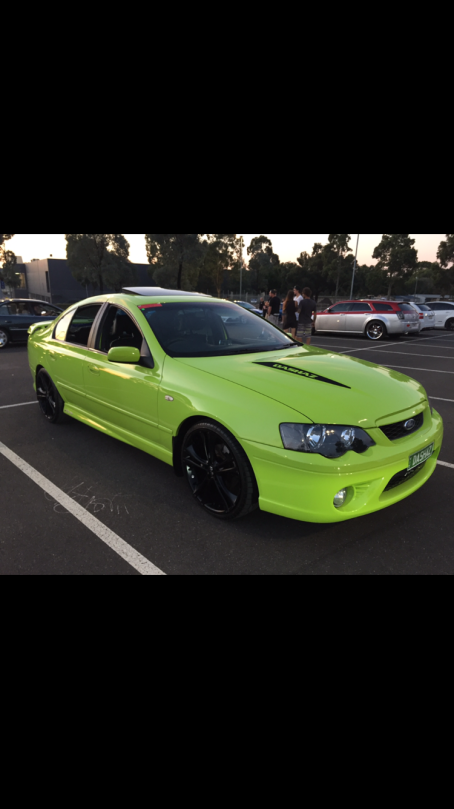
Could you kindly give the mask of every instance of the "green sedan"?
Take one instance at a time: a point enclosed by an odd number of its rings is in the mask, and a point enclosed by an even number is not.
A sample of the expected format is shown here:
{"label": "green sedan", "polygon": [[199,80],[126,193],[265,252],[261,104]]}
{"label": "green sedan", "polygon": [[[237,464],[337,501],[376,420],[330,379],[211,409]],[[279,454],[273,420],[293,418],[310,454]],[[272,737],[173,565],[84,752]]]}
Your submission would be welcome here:
{"label": "green sedan", "polygon": [[245,310],[239,319],[237,305],[200,295],[156,288],[131,288],[119,294],[96,297],[71,307],[55,321],[31,325],[28,347],[30,367],[42,413],[49,422],[57,423],[69,416],[136,447],[173,466],[177,475],[184,476],[196,501],[210,514],[222,520],[240,518],[255,508],[299,520],[321,523],[339,522],[386,508],[418,490],[434,472],[442,444],[443,426],[439,414],[430,407],[425,390],[417,381],[384,367],[295,342],[275,326]]}

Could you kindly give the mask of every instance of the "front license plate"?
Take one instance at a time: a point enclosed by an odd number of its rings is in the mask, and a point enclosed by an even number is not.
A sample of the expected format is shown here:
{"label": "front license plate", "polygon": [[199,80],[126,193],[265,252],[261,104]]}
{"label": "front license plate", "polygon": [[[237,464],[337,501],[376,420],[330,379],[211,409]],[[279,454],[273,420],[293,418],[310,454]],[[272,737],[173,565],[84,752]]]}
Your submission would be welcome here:
{"label": "front license plate", "polygon": [[433,455],[434,451],[434,442],[432,444],[409,457],[409,461],[408,470],[409,471],[425,462]]}

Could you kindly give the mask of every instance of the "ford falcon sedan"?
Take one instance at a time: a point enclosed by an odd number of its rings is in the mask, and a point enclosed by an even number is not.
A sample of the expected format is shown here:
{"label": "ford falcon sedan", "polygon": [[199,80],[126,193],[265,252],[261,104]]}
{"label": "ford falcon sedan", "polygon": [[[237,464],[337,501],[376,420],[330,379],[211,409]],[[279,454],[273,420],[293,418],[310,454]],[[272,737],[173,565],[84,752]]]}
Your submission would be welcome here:
{"label": "ford falcon sedan", "polygon": [[206,512],[222,520],[241,518],[255,508],[294,519],[319,523],[339,522],[383,509],[417,491],[434,472],[442,444],[443,426],[439,414],[430,407],[425,389],[416,381],[385,367],[313,347],[303,346],[271,324],[244,309],[241,319],[235,304],[205,296],[155,288],[131,288],[119,294],[96,297],[71,307],[54,322],[31,325],[28,347],[30,367],[42,415],[54,425],[68,416],[144,451],[173,467],[177,475],[185,477],[193,497]]}

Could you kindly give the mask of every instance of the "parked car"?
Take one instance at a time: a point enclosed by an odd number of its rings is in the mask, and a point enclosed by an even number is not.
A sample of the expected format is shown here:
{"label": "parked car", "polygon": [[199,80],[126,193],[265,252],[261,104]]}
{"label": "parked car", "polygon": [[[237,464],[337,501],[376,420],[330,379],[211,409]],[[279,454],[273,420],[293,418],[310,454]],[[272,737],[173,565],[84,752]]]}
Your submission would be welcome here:
{"label": "parked car", "polygon": [[427,304],[435,314],[435,328],[444,328],[453,331],[454,329],[454,302],[442,301],[438,301],[434,302],[431,302]]}
{"label": "parked car", "polygon": [[422,303],[416,303],[412,301],[405,301],[408,305],[412,307],[417,313],[419,317],[420,324],[420,331],[427,329],[435,329],[435,315],[433,311],[426,305]]}
{"label": "parked car", "polygon": [[11,343],[22,342],[26,342],[28,338],[28,330],[31,325],[38,322],[54,320],[63,310],[58,307],[39,300],[21,299],[10,299],[6,300],[0,300],[0,349],[4,349]]}
{"label": "parked car", "polygon": [[419,332],[419,316],[409,304],[378,300],[368,301],[345,301],[330,307],[323,312],[317,315],[315,326],[316,333],[336,332],[364,334],[369,340],[376,341],[382,340],[388,335],[398,336],[404,334]]}
{"label": "parked car", "polygon": [[263,312],[250,304],[250,303],[242,301],[234,301],[234,303],[249,311],[250,311],[260,316],[263,316]]}
{"label": "parked car", "polygon": [[207,513],[222,520],[239,518],[256,508],[293,519],[319,523],[336,523],[386,508],[418,490],[435,471],[443,436],[443,423],[420,383],[393,370],[321,349],[303,346],[263,319],[246,310],[237,318],[238,307],[229,302],[154,288],[138,290],[133,287],[119,294],[95,297],[72,306],[53,323],[31,325],[28,347],[29,364],[43,417],[53,425],[67,416],[138,448],[168,464],[186,480],[193,498]]}

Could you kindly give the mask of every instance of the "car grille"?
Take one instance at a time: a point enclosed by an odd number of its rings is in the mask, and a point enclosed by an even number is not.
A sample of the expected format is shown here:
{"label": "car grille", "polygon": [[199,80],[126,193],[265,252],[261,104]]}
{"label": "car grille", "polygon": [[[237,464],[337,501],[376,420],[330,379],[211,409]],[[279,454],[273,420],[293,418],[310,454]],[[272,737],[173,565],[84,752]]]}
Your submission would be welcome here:
{"label": "car grille", "polygon": [[384,490],[384,492],[388,491],[395,488],[414,477],[417,474],[425,467],[425,462],[411,470],[405,470],[398,473],[393,477]]}
{"label": "car grille", "polygon": [[382,433],[383,432],[389,440],[393,441],[412,434],[419,430],[422,427],[424,419],[424,414],[420,413],[415,419],[415,426],[410,430],[405,430],[404,425],[408,419],[404,421],[390,425],[381,426]]}

